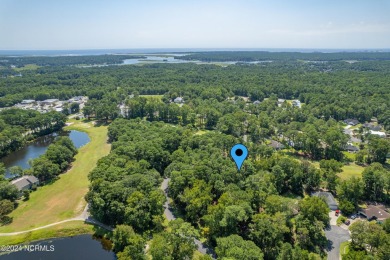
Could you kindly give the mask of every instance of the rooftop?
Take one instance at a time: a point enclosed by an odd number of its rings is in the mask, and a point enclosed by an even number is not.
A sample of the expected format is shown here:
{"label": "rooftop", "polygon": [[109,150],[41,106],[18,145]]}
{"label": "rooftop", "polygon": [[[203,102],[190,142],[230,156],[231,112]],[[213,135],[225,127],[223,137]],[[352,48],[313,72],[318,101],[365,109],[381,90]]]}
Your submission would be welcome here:
{"label": "rooftop", "polygon": [[273,140],[271,140],[270,146],[276,149],[282,149],[286,147],[281,143],[277,141]]}
{"label": "rooftop", "polygon": [[35,100],[29,99],[25,100],[22,100],[21,104],[29,104],[35,102]]}
{"label": "rooftop", "polygon": [[385,211],[385,207],[382,205],[369,205],[366,209],[362,209],[360,212],[364,214],[367,218],[368,219],[373,219],[384,220],[390,218],[390,214],[389,213]]}
{"label": "rooftop", "polygon": [[25,175],[25,176],[18,178],[12,181],[11,180],[11,184],[15,185],[16,186],[18,190],[22,190],[25,187],[39,182],[39,181],[35,176],[31,175]]}
{"label": "rooftop", "polygon": [[181,97],[178,97],[174,99],[174,102],[177,103],[183,103],[184,101],[185,100]]}
{"label": "rooftop", "polygon": [[51,103],[56,102],[60,100],[58,99],[47,99],[42,102]]}
{"label": "rooftop", "polygon": [[346,124],[355,125],[359,124],[359,121],[355,119],[345,119],[344,121]]}
{"label": "rooftop", "polygon": [[312,196],[316,196],[322,198],[324,198],[326,202],[330,208],[334,207],[338,207],[338,205],[335,199],[331,193],[329,192],[316,192],[312,194]]}

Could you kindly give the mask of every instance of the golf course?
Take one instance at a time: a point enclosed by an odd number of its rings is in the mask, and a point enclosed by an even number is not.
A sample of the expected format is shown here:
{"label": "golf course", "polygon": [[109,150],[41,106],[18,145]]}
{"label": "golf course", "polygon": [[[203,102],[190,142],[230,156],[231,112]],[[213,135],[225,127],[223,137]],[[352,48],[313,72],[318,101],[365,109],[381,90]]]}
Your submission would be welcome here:
{"label": "golf course", "polygon": [[[94,169],[98,160],[108,154],[110,150],[110,144],[107,143],[107,126],[96,126],[91,122],[86,122],[75,120],[69,120],[65,130],[76,130],[86,132],[89,136],[91,141],[87,144],[79,149],[71,168],[66,172],[60,175],[58,180],[50,184],[38,188],[37,191],[32,192],[28,201],[20,201],[18,206],[10,215],[13,219],[12,223],[8,225],[0,227],[0,233],[20,232],[37,228],[77,217],[82,214],[86,206],[86,202],[84,197],[88,190],[89,181],[88,176],[89,172]],[[80,222],[60,224],[68,226],[71,230],[72,226],[79,230],[89,230],[90,228],[79,228],[86,225]],[[56,230],[61,231],[61,229],[55,228],[50,228],[52,237],[56,236]],[[37,234],[44,234],[44,228],[39,231],[33,231]],[[28,236],[24,235],[27,239],[20,240],[31,240],[26,237],[31,236],[31,231]],[[35,239],[44,238],[39,236],[35,235]],[[73,234],[69,230],[68,234]]]}

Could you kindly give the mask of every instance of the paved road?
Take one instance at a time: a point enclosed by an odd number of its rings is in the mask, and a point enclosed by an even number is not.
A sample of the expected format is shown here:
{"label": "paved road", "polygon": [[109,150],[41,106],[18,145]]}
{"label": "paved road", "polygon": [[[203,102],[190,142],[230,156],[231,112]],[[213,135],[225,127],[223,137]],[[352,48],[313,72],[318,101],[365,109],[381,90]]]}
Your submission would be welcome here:
{"label": "paved road", "polygon": [[162,183],[160,189],[163,190],[164,193],[166,198],[166,201],[164,205],[164,214],[168,220],[169,221],[174,220],[176,219],[171,210],[169,206],[168,188],[168,184],[170,180],[170,178],[165,178]]}
{"label": "paved road", "polygon": [[[173,213],[169,205],[168,189],[168,185],[170,180],[170,178],[165,178],[162,183],[160,187],[161,191],[162,189],[164,193],[167,201],[166,202],[164,205],[164,214],[168,220],[168,221],[175,220],[176,218]],[[211,256],[213,258],[211,259],[216,259],[216,256],[214,251],[206,246],[200,241],[196,239],[194,239],[194,241],[197,246],[197,250],[203,254],[207,254]]]}
{"label": "paved road", "polygon": [[325,230],[325,234],[328,240],[329,244],[329,246],[327,250],[328,254],[328,260],[339,260],[340,258],[340,245],[341,243],[349,240],[350,236],[349,231],[346,230],[336,225],[331,225],[329,230]]}
{"label": "paved road", "polygon": [[361,139],[357,138],[353,136],[353,130],[349,129],[350,126],[349,125],[344,128],[344,133],[348,135],[349,135],[351,143],[352,142],[360,143],[362,142]]}
{"label": "paved road", "polygon": [[88,223],[94,224],[111,231],[113,230],[112,228],[96,220],[91,217],[88,210],[89,208],[88,204],[87,204],[83,211],[79,216],[61,221],[50,224],[32,229],[28,230],[15,232],[7,233],[0,233],[0,236],[10,236],[22,234],[42,229],[57,225],[68,222],[73,221],[84,221]]}

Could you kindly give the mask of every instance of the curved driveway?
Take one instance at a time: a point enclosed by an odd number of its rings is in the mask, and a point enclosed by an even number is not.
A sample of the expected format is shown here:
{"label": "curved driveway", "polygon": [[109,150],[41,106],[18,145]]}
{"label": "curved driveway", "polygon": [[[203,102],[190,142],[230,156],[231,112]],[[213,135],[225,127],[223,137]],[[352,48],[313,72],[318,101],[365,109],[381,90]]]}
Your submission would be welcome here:
{"label": "curved driveway", "polygon": [[[168,185],[170,180],[170,178],[165,178],[162,183],[160,187],[160,189],[164,192],[166,199],[166,201],[164,205],[164,214],[168,220],[169,221],[174,220],[176,219],[169,205],[168,189]],[[213,250],[204,245],[202,242],[197,239],[194,238],[194,241],[197,246],[197,250],[201,253],[211,255],[212,259],[216,259],[216,256]]]}
{"label": "curved driveway", "polygon": [[328,255],[328,260],[337,260],[341,259],[340,252],[340,247],[341,243],[349,240],[350,239],[350,235],[349,231],[342,228],[336,225],[331,225],[330,228],[325,230],[325,234],[328,240],[329,244],[327,251]]}

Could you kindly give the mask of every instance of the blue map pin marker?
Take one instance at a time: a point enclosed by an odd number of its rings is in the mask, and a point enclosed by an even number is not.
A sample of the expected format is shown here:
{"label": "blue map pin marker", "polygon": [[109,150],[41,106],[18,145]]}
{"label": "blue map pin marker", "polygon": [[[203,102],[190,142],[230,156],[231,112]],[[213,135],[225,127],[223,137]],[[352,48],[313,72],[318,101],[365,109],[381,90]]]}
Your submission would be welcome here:
{"label": "blue map pin marker", "polygon": [[247,157],[248,155],[248,151],[246,147],[242,144],[237,144],[233,146],[230,152],[231,157],[232,157],[235,162],[238,169],[239,170],[240,170],[243,163]]}

